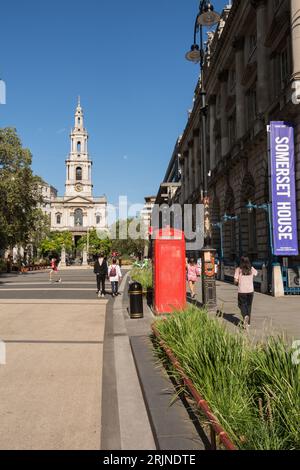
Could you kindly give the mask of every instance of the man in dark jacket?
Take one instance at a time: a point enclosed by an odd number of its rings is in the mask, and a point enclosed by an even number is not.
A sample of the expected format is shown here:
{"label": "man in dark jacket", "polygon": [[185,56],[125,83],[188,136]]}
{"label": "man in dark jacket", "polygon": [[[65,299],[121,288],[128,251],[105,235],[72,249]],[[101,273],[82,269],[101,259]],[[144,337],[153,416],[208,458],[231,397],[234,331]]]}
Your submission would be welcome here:
{"label": "man in dark jacket", "polygon": [[[108,273],[108,267],[106,259],[104,255],[105,254],[101,252],[98,256],[96,261],[94,265],[94,273],[96,274],[97,284],[97,291],[98,297],[104,297],[105,295],[105,281],[107,277]],[[100,291],[100,287],[101,285],[101,289]]]}

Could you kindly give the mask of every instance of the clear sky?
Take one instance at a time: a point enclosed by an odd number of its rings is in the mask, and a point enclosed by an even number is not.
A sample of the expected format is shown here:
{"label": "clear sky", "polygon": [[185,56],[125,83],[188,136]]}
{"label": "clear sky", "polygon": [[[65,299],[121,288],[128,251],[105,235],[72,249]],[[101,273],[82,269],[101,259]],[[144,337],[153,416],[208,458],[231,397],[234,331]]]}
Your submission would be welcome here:
{"label": "clear sky", "polygon": [[[0,79],[5,80],[7,88],[7,104],[0,106],[0,127],[16,127],[24,145],[32,150],[34,171],[59,190],[60,195],[64,194],[65,160],[70,149],[69,133],[74,121],[73,117],[79,94],[85,114],[85,123],[90,135],[89,150],[94,163],[93,172],[94,196],[106,194],[110,202],[116,203],[119,195],[127,195],[130,203],[142,203],[145,195],[155,195],[163,178],[177,138],[184,129],[199,71],[198,66],[187,62],[183,56],[192,44],[194,20],[200,3],[196,0],[59,0],[46,1],[36,0],[15,0],[11,2],[2,2],[0,16]],[[218,0],[213,3],[220,11],[226,2]]]}

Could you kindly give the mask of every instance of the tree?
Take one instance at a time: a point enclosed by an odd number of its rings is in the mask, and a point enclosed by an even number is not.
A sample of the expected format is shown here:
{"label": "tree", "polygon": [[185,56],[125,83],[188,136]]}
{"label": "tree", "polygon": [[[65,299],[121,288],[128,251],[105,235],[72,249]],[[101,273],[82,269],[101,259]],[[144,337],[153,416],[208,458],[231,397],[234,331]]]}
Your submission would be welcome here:
{"label": "tree", "polygon": [[0,129],[0,249],[11,248],[19,244],[26,245],[30,240],[30,235],[36,216],[36,209],[38,204],[42,202],[42,198],[40,190],[41,179],[33,174],[31,167],[32,157],[29,150],[23,148],[15,129],[10,128]]}
{"label": "tree", "polygon": [[44,240],[50,237],[51,232],[50,231],[51,224],[49,215],[44,213],[41,209],[37,208],[39,209],[35,209],[33,216],[33,225],[30,234],[30,243],[32,246],[34,255],[38,253],[41,249],[41,245]]}
{"label": "tree", "polygon": [[72,233],[68,231],[61,232],[51,232],[48,237],[41,241],[40,246],[41,254],[44,256],[50,256],[53,254],[60,255],[63,247],[65,247],[67,253],[71,253],[73,248],[73,240]]}
{"label": "tree", "polygon": [[99,237],[96,229],[94,229],[89,232],[89,235],[86,235],[82,237],[78,243],[78,248],[82,250],[86,248],[87,247],[88,237],[89,239],[89,255],[95,255],[102,251],[107,255],[110,253],[111,249],[112,243],[109,237],[104,233]]}
{"label": "tree", "polygon": [[[119,220],[112,226],[110,230],[112,239],[112,250],[128,256],[133,254],[136,255],[143,254],[145,247],[148,243],[145,239],[144,229],[140,220],[137,219],[130,218],[126,220]],[[132,238],[130,227],[133,228],[132,232],[135,232],[136,237]],[[123,239],[119,236],[122,234],[127,235],[127,239]]]}

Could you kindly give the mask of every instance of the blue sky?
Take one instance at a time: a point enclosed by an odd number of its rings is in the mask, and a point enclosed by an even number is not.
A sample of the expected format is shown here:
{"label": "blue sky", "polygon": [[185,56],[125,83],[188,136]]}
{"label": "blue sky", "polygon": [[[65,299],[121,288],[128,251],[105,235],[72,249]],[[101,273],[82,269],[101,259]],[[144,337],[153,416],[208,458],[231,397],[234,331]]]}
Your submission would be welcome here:
{"label": "blue sky", "polygon": [[[34,171],[59,190],[60,195],[64,194],[65,171],[65,160],[69,151],[69,133],[74,121],[73,117],[79,93],[85,114],[85,123],[90,135],[89,150],[94,163],[93,174],[94,196],[106,194],[110,202],[116,203],[119,195],[127,195],[130,203],[141,203],[146,195],[156,194],[159,185],[163,178],[177,138],[183,131],[191,105],[199,67],[185,61],[184,55],[192,43],[194,19],[199,5],[198,0],[117,0],[113,1],[93,0],[54,0],[47,2],[36,0],[16,0],[12,2],[3,2],[1,8],[0,53],[0,77],[7,84],[7,104],[0,107],[0,127],[16,127],[24,145],[32,150]],[[226,3],[219,0],[213,3],[220,10]]]}

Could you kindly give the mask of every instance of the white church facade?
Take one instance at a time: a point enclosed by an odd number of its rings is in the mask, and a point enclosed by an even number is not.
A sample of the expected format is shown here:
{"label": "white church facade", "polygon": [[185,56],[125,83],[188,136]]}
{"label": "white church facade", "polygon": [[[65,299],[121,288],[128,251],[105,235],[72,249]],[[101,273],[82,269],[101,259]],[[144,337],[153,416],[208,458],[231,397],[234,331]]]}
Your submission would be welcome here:
{"label": "white church facade", "polygon": [[71,148],[69,156],[65,163],[66,165],[66,172],[65,195],[62,197],[55,197],[51,199],[50,210],[52,231],[70,231],[73,235],[73,239],[76,245],[79,238],[86,234],[89,230],[96,228],[102,231],[107,230],[107,200],[105,196],[99,197],[93,197],[92,170],[93,163],[89,156],[88,149],[88,133],[84,126],[84,115],[79,98],[75,116],[75,124],[70,136],[71,140]]}

